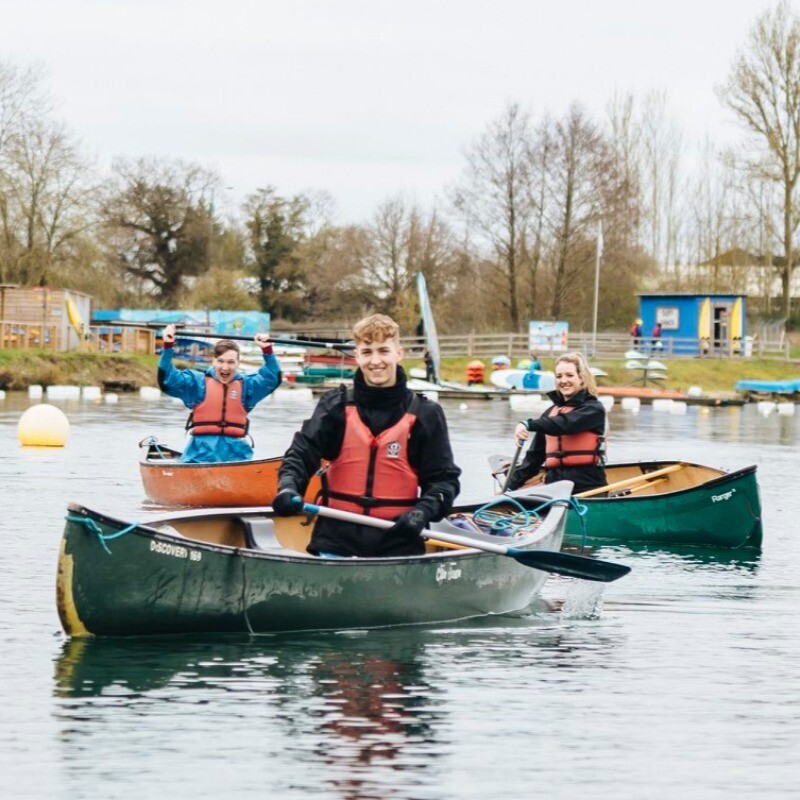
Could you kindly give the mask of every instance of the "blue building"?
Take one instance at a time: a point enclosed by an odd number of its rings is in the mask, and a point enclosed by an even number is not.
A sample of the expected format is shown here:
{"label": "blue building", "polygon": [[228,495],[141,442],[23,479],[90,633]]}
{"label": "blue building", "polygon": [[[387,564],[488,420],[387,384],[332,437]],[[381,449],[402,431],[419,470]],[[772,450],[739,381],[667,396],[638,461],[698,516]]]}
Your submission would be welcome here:
{"label": "blue building", "polygon": [[661,323],[661,336],[664,351],[682,355],[721,354],[742,354],[742,343],[747,341],[746,332],[746,294],[658,293],[659,294],[639,294],[639,311],[646,343],[651,341],[653,330],[657,323]]}

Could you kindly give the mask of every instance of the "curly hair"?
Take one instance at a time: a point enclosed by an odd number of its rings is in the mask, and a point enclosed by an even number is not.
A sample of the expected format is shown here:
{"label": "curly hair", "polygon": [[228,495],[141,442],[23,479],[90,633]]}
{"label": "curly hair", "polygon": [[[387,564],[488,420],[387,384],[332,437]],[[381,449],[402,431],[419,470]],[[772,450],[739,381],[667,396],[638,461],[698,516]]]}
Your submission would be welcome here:
{"label": "curly hair", "polygon": [[380,314],[374,314],[360,320],[354,325],[353,332],[353,338],[357,344],[362,343],[382,342],[391,339],[393,339],[399,343],[399,326],[393,319],[386,315]]}

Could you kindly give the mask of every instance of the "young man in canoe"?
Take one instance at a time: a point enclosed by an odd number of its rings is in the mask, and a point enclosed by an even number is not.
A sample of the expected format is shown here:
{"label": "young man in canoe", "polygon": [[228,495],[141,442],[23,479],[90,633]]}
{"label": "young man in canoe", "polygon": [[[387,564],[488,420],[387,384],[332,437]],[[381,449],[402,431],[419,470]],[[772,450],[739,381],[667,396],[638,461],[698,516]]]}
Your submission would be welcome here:
{"label": "young man in canoe", "polygon": [[586,361],[580,353],[560,355],[555,364],[556,390],[548,394],[553,403],[538,419],[529,419],[518,424],[515,431],[515,442],[519,448],[533,431],[535,436],[522,465],[516,469],[506,486],[506,490],[516,490],[545,468],[544,483],[550,483],[561,480],[573,480],[575,493],[607,485],[604,467],[605,457],[606,411],[596,395],[596,382]]}
{"label": "young man in canoe", "polygon": [[253,458],[253,449],[247,434],[249,425],[248,412],[277,388],[282,379],[279,363],[274,354],[270,337],[264,333],[255,334],[255,342],[262,350],[264,363],[256,374],[245,375],[239,371],[240,350],[235,341],[221,340],[215,346],[212,364],[204,373],[189,369],[179,370],[173,366],[173,351],[176,333],[174,325],[167,325],[163,333],[163,347],[158,367],[158,383],[163,392],[182,400],[191,413],[186,426],[192,436],[179,461],[199,463],[242,461]]}
{"label": "young man in canoe", "polygon": [[305,421],[286,452],[279,474],[279,491],[272,504],[276,514],[294,515],[311,475],[318,470],[323,459],[331,463],[323,476],[322,505],[396,522],[388,529],[318,517],[308,549],[311,553],[330,556],[384,557],[423,554],[424,542],[419,533],[432,521],[440,519],[449,512],[459,491],[460,470],[454,463],[445,417],[441,407],[407,388],[406,374],[400,364],[403,355],[398,326],[389,316],[374,314],[363,319],[354,326],[357,368],[352,389],[341,387],[322,396],[311,418]]}

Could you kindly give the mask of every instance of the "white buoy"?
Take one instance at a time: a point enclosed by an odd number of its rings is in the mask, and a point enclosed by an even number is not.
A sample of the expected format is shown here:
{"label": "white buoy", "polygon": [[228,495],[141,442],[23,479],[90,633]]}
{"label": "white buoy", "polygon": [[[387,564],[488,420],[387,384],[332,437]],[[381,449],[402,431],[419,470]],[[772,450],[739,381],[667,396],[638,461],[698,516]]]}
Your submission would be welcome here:
{"label": "white buoy", "polygon": [[161,391],[157,388],[148,386],[142,386],[139,391],[141,400],[145,400],[152,401],[160,399],[161,395]]}
{"label": "white buoy", "polygon": [[672,414],[682,415],[687,413],[688,405],[685,401],[673,401],[672,405],[670,406],[669,411]]}
{"label": "white buoy", "polygon": [[0,400],[4,400],[6,396],[6,394],[5,390],[0,390]]}
{"label": "white buoy", "polygon": [[777,411],[779,415],[794,415],[795,411],[795,404],[790,402],[779,402],[777,405]]}
{"label": "white buoy", "polygon": [[79,386],[75,385],[56,385],[47,386],[46,394],[49,399],[61,399],[66,400],[79,399],[81,391]]}
{"label": "white buoy", "polygon": [[598,398],[604,407],[607,412],[611,410],[615,403],[615,398],[611,395],[603,395]]}
{"label": "white buoy", "polygon": [[699,398],[703,397],[703,391],[701,387],[697,386],[690,386],[687,390],[688,397],[693,398]]}
{"label": "white buoy", "polygon": [[654,411],[659,412],[670,412],[674,401],[670,398],[654,398],[652,402],[652,406]]}
{"label": "white buoy", "polygon": [[459,410],[463,411],[467,411],[468,410],[468,406],[467,403],[463,403],[463,401],[459,406]]}
{"label": "white buoy", "polygon": [[621,400],[621,408],[628,411],[639,412],[641,403],[640,398],[634,397],[623,397]]}
{"label": "white buoy", "polygon": [[18,435],[20,442],[23,446],[64,447],[69,436],[70,428],[69,422],[65,414],[58,408],[52,405],[41,403],[29,407],[20,418],[18,425]]}
{"label": "white buoy", "polygon": [[759,401],[757,404],[757,411],[765,416],[767,416],[772,413],[776,408],[777,404],[773,401]]}
{"label": "white buoy", "polygon": [[42,398],[43,394],[43,387],[40,385],[30,385],[28,388],[28,395],[30,399],[38,399]]}
{"label": "white buoy", "polygon": [[101,388],[97,386],[85,386],[81,388],[81,395],[84,400],[99,400],[101,396]]}
{"label": "white buoy", "polygon": [[114,404],[118,402],[118,395],[115,393],[108,393],[104,395],[104,402],[108,404]]}

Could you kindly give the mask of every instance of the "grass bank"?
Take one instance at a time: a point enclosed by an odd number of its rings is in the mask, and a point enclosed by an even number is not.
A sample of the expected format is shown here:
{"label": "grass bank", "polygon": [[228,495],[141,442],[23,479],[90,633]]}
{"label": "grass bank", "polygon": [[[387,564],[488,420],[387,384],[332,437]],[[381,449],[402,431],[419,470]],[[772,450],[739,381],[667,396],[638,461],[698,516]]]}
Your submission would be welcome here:
{"label": "grass bank", "polygon": [[[800,364],[783,360],[761,359],[722,359],[678,358],[669,360],[660,359],[667,367],[667,380],[658,383],[661,387],[684,391],[693,386],[699,386],[707,393],[722,395],[731,394],[737,381],[742,379],[763,380],[782,380],[800,377]],[[599,383],[606,385],[624,385],[633,382],[636,373],[626,369],[624,360],[605,360],[597,359],[591,364],[608,372],[608,377],[600,379]],[[445,358],[442,363],[442,377],[447,380],[466,381],[466,365],[476,359],[469,357]],[[553,370],[555,359],[542,358],[542,367],[546,370]],[[488,383],[491,369],[491,359],[481,359],[485,366],[485,378]],[[409,359],[407,367],[423,367],[422,361]]]}
{"label": "grass bank", "polygon": [[123,354],[74,353],[53,353],[49,351],[25,350],[0,350],[0,389],[25,390],[31,385],[65,385],[98,386],[104,381],[117,380],[133,381],[137,386],[155,386],[157,357],[151,356]]}
{"label": "grass bank", "polygon": [[[36,383],[45,387],[58,384],[82,385],[101,385],[103,381],[132,381],[137,386],[156,386],[157,356],[86,353],[53,353],[46,351],[0,350],[0,389],[23,390]],[[751,359],[690,359],[666,360],[668,379],[662,384],[667,388],[685,390],[692,386],[700,386],[705,392],[719,394],[732,393],[736,381],[745,378],[759,380],[780,380],[800,377],[800,364],[783,360]],[[606,385],[629,384],[634,377],[622,360],[598,360],[592,364],[609,373],[601,382]],[[443,359],[441,376],[447,380],[466,381],[466,365],[475,359],[466,356]],[[407,367],[423,367],[422,360],[410,359],[405,362]],[[487,383],[491,369],[491,359],[483,359]],[[543,368],[549,370],[554,367],[554,359],[543,358]]]}

